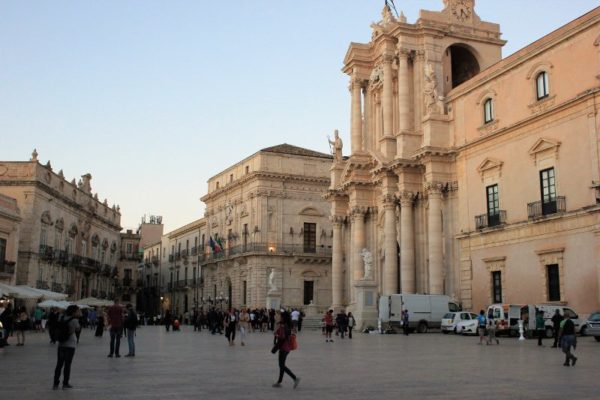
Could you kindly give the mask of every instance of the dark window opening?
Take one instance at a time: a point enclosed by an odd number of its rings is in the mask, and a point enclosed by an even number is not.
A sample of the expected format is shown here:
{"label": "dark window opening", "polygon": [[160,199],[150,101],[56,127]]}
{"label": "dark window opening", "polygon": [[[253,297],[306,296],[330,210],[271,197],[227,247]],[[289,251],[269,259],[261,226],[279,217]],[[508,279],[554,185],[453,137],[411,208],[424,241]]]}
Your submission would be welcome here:
{"label": "dark window opening", "polygon": [[304,223],[304,253],[316,253],[316,223]]}
{"label": "dark window opening", "polygon": [[492,295],[493,303],[502,303],[502,290],[501,275],[501,271],[493,271],[492,274]]}
{"label": "dark window opening", "polygon": [[488,226],[496,226],[500,224],[500,215],[499,202],[498,185],[497,184],[486,187],[487,201]]}
{"label": "dark window opening", "polygon": [[451,66],[452,74],[452,86],[453,88],[472,78],[480,72],[479,64],[473,54],[467,49],[463,47],[454,45],[450,47]]}
{"label": "dark window opening", "polygon": [[560,291],[559,268],[557,264],[546,265],[547,271],[548,297],[548,301],[561,301]]}
{"label": "dark window opening", "polygon": [[555,178],[555,173],[554,168],[550,168],[540,171],[540,185],[542,204],[542,215],[552,214],[557,212],[557,204]]}
{"label": "dark window opening", "polygon": [[309,305],[314,299],[314,281],[304,281],[304,295],[303,304],[305,305]]}

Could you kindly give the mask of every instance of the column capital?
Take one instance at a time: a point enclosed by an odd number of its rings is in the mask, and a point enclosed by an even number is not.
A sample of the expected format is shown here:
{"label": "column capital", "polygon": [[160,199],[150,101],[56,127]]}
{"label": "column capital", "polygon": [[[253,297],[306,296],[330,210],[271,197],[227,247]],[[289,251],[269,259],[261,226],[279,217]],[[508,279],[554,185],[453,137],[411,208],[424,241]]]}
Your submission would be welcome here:
{"label": "column capital", "polygon": [[438,182],[434,181],[432,182],[426,182],[425,187],[425,188],[429,195],[434,195],[441,194],[446,187],[447,185],[441,182]]}
{"label": "column capital", "polygon": [[345,216],[337,215],[332,215],[331,217],[330,215],[330,220],[334,226],[340,226],[345,222],[346,218]]}
{"label": "column capital", "polygon": [[364,216],[368,213],[369,209],[368,207],[364,206],[354,206],[350,211],[350,216],[355,219],[358,218],[364,218]]}
{"label": "column capital", "polygon": [[414,192],[408,191],[401,191],[398,195],[401,207],[408,207],[412,206],[415,199],[415,195]]}
{"label": "column capital", "polygon": [[397,202],[395,196],[391,194],[385,194],[386,195],[383,195],[381,201],[382,199],[383,208],[386,209],[394,209],[396,206]]}
{"label": "column capital", "polygon": [[390,65],[394,62],[395,58],[395,55],[391,53],[384,53],[381,58],[381,64],[383,65],[390,64]]}
{"label": "column capital", "polygon": [[424,60],[425,56],[425,51],[423,50],[415,50],[413,53],[413,57],[416,59],[421,61]]}
{"label": "column capital", "polygon": [[396,54],[398,57],[405,58],[411,58],[414,52],[413,50],[404,47],[403,48],[401,44],[398,44],[396,48]]}

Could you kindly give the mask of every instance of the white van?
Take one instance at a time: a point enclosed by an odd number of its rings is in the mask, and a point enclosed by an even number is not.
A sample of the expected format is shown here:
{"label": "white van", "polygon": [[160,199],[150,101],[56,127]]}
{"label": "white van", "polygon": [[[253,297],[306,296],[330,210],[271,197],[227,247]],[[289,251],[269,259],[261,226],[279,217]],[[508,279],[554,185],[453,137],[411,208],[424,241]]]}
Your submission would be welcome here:
{"label": "white van", "polygon": [[407,309],[409,313],[409,329],[414,330],[420,333],[425,333],[431,328],[440,328],[442,318],[446,313],[451,312],[460,311],[460,306],[445,295],[405,294],[392,294],[394,295],[381,296],[379,302],[379,319],[382,326],[393,329],[402,327],[402,312]]}
{"label": "white van", "polygon": [[572,309],[568,307],[562,305],[548,304],[539,304],[534,306],[544,313],[545,324],[546,334],[545,334],[547,338],[553,337],[554,331],[553,329],[552,318],[555,314],[556,310],[558,310],[561,316],[568,316],[573,322],[575,326],[576,332],[579,332],[581,327],[581,322],[577,313]]}
{"label": "white van", "polygon": [[496,334],[518,335],[518,322],[521,318],[524,323],[524,328],[526,332],[531,332],[535,331],[535,320],[536,310],[544,311],[545,327],[545,336],[549,338],[553,337],[553,327],[551,319],[557,309],[564,316],[566,312],[573,321],[578,332],[581,325],[577,314],[571,308],[559,305],[545,304],[532,305],[531,304],[493,304],[488,307],[486,315],[488,319],[492,319],[496,322],[497,330]]}

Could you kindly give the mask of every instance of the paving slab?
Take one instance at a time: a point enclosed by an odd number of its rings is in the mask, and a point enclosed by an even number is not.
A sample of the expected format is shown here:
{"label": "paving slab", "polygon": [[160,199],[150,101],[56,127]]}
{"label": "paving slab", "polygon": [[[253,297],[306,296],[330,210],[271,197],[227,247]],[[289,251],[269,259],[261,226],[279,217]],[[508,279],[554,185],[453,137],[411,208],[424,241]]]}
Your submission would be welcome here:
{"label": "paving slab", "polygon": [[[186,326],[179,332],[166,332],[163,327],[149,326],[138,329],[136,340],[136,358],[107,358],[110,337],[95,338],[91,330],[84,330],[72,366],[71,383],[75,389],[51,391],[53,372],[56,360],[56,346],[48,343],[47,335],[28,332],[25,346],[19,347],[13,345],[0,350],[0,398],[20,400],[39,399],[278,399],[353,399],[392,398],[415,399],[566,399],[600,399],[600,344],[590,337],[580,337],[576,353],[579,358],[576,367],[563,367],[563,352],[551,348],[549,339],[543,347],[538,347],[535,339],[522,342],[512,338],[500,338],[501,345],[479,346],[477,338],[436,333],[404,335],[355,334],[353,340],[336,338],[334,343],[326,343],[319,331],[303,331],[298,335],[299,349],[290,354],[287,365],[302,379],[299,387],[294,390],[290,378],[285,376],[282,388],[271,388],[278,375],[277,357],[271,354],[272,333],[250,333],[244,346],[228,346],[225,337],[204,332],[198,333]],[[127,354],[126,340],[122,340],[121,355]]]}

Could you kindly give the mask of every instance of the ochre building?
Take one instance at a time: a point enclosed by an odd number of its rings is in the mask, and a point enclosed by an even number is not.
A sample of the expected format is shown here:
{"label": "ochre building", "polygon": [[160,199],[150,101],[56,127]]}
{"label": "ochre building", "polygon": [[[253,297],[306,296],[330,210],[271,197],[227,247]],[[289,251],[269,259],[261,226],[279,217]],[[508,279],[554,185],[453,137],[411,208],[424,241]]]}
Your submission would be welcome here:
{"label": "ochre building", "polygon": [[600,7],[593,10],[503,60],[501,54],[503,42],[498,24],[480,21],[472,0],[445,0],[442,12],[421,11],[417,21],[409,24],[403,16],[397,17],[385,6],[382,20],[374,24],[370,43],[351,43],[342,70],[350,76],[351,104],[351,143],[348,157],[337,156],[331,168],[332,183],[326,198],[330,201],[333,227],[332,302],[335,307],[349,307],[364,325],[376,323],[378,296],[397,292],[446,294],[462,302],[464,308],[477,310],[493,302],[568,304],[583,315],[600,308],[599,151],[600,119],[597,112],[600,101]]}

